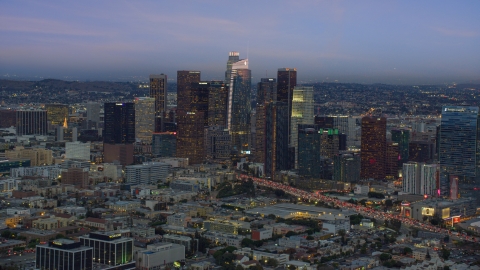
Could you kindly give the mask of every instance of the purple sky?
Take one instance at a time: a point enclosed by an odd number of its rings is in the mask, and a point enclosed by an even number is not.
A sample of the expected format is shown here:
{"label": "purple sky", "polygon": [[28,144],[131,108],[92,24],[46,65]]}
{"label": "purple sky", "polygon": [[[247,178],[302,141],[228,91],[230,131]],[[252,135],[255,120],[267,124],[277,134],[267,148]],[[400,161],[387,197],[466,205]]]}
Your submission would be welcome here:
{"label": "purple sky", "polygon": [[301,81],[336,81],[342,82],[411,84],[424,83],[480,82],[480,1],[350,1],[244,1],[121,1],[117,0],[107,1],[28,1],[0,1],[0,75],[35,76],[64,79],[116,80],[120,78],[145,78],[152,73],[164,73],[174,80],[178,69],[202,70],[202,79],[223,79],[229,51],[239,51],[242,59],[248,57],[255,83],[262,77],[274,77],[279,67],[296,67]]}

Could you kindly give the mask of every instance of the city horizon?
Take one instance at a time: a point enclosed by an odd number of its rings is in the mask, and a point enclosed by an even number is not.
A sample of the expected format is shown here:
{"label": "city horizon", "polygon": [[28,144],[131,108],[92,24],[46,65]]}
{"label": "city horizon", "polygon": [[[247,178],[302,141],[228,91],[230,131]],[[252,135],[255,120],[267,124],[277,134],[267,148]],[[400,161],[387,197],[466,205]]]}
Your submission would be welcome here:
{"label": "city horizon", "polygon": [[201,70],[204,80],[222,79],[228,51],[240,51],[240,58],[249,58],[253,81],[266,77],[273,77],[279,67],[297,67],[299,81],[354,83],[370,84],[377,83],[401,85],[461,83],[479,83],[480,57],[476,52],[480,42],[480,33],[473,26],[480,23],[475,11],[479,9],[478,3],[463,5],[448,3],[384,2],[349,3],[339,2],[297,3],[281,2],[276,5],[248,2],[240,4],[219,3],[214,1],[187,4],[179,3],[118,3],[114,6],[96,2],[69,5],[56,1],[38,3],[25,0],[25,4],[3,3],[0,13],[0,35],[4,37],[0,46],[0,78],[48,78],[71,80],[133,81],[137,78],[146,78],[150,74],[164,73],[173,79],[177,70]]}

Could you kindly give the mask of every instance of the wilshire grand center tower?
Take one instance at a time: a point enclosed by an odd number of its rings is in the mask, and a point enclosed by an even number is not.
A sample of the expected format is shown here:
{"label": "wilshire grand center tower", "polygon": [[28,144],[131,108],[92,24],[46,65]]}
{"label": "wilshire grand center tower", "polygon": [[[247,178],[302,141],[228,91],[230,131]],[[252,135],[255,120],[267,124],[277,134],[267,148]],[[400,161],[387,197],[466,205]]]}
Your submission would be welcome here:
{"label": "wilshire grand center tower", "polygon": [[248,69],[248,59],[239,60],[239,52],[230,52],[227,67],[226,75],[229,86],[227,108],[227,127],[232,137],[232,149],[245,154],[249,149],[250,125],[250,121],[251,103],[250,99],[251,95],[251,70]]}

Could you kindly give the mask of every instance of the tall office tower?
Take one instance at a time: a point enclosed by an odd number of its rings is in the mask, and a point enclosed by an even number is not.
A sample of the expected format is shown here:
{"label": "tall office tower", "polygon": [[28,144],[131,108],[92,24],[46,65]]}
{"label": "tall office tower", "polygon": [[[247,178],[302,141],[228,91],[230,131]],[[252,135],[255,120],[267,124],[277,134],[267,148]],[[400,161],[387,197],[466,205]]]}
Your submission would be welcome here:
{"label": "tall office tower", "polygon": [[[284,102],[288,103],[288,108],[289,112],[288,119],[290,121],[292,114],[292,107],[293,91],[297,83],[297,72],[296,68],[279,68],[277,74],[277,101]],[[289,139],[289,143],[291,143],[290,132],[291,128],[291,124],[289,121],[288,125]]]}
{"label": "tall office tower", "polygon": [[386,166],[385,162],[386,158],[386,118],[382,117],[367,117],[362,117],[361,126],[362,130],[361,139],[361,179],[367,179],[371,178],[376,179],[385,179],[386,174],[385,170]]}
{"label": "tall office tower", "polygon": [[221,81],[210,81],[203,83],[207,83],[208,89],[208,126],[227,126],[227,110],[228,98],[229,84],[225,83]]}
{"label": "tall office tower", "polygon": [[43,110],[17,110],[16,113],[16,118],[17,136],[30,135],[46,135],[48,131],[47,128],[47,111]]}
{"label": "tall office tower", "polygon": [[[346,146],[353,146],[356,136],[356,118],[354,117],[339,115],[330,117],[333,118],[333,127],[339,130],[339,133],[347,135],[346,136]],[[344,149],[339,149],[342,150]]]}
{"label": "tall office tower", "polygon": [[177,73],[177,110],[186,110],[192,106],[190,106],[193,102],[193,97],[191,93],[191,87],[192,83],[196,83],[200,82],[200,78],[201,74],[200,71],[196,71],[179,70]]}
{"label": "tall office tower", "polygon": [[407,193],[414,194],[422,194],[420,193],[421,187],[421,168],[423,164],[422,163],[412,162],[408,162],[403,164],[403,174],[402,191]]}
{"label": "tall office tower", "polygon": [[325,158],[332,159],[333,161],[334,156],[338,155],[339,153],[339,134],[338,129],[324,129],[320,128],[319,133],[321,137],[320,146],[320,155]]}
{"label": "tall office tower", "polygon": [[16,111],[12,110],[0,109],[0,128],[7,128],[16,126]]}
{"label": "tall office tower", "polygon": [[66,142],[65,145],[65,158],[72,159],[86,160],[90,160],[90,150],[91,144],[89,143],[84,143],[76,141],[77,142]]}
{"label": "tall office tower", "polygon": [[186,111],[195,112],[204,112],[204,118],[203,122],[204,126],[208,126],[209,101],[210,83],[208,82],[197,82],[191,84],[191,89],[190,93],[191,97],[191,103]]}
{"label": "tall office tower", "polygon": [[89,102],[86,104],[87,116],[87,124],[89,128],[98,128],[98,124],[100,123],[100,104],[96,102]]}
{"label": "tall office tower", "polygon": [[134,102],[135,108],[135,137],[145,143],[151,144],[152,136],[155,128],[155,98],[141,97],[139,98],[135,98]]}
{"label": "tall office tower", "polygon": [[251,101],[251,72],[248,68],[248,59],[242,59],[232,64],[229,80],[229,88],[227,112],[227,127],[230,131],[232,138],[232,150],[236,150],[240,153],[244,153],[249,150],[250,123]]}
{"label": "tall office tower", "polygon": [[360,181],[360,172],[361,164],[360,155],[356,153],[349,153],[345,154],[341,154],[334,157],[334,167],[333,180],[342,182],[353,183]]}
{"label": "tall office tower", "polygon": [[66,118],[67,120],[68,118],[68,105],[62,104],[47,104],[45,105],[45,109],[47,112],[47,120],[51,125],[55,125],[57,126],[62,125]]}
{"label": "tall office tower", "polygon": [[[204,130],[205,126],[208,126],[208,114],[209,82],[198,82],[196,83],[191,83],[189,92],[190,96],[190,105],[177,111],[177,157],[188,158],[189,160],[189,164],[196,164],[203,163],[205,151],[204,146]],[[185,97],[179,96],[180,99]]]}
{"label": "tall office tower", "polygon": [[385,170],[386,178],[390,179],[394,179],[398,178],[399,174],[399,169],[401,168],[401,164],[399,164],[400,159],[399,144],[395,142],[387,142],[385,160]]}
{"label": "tall office tower", "polygon": [[439,164],[423,164],[422,162],[421,169],[421,177],[420,190],[420,194],[425,195],[435,196],[437,192],[437,186],[439,179],[439,174],[440,168]]}
{"label": "tall office tower", "polygon": [[277,85],[275,78],[261,78],[261,81],[257,85],[257,102],[255,118],[255,135],[253,139],[255,140],[255,146],[253,154],[255,162],[263,163],[265,159],[265,108],[266,104],[271,102],[276,101],[276,97]]}
{"label": "tall office tower", "polygon": [[318,125],[320,129],[321,128],[326,129],[330,128],[334,128],[334,118],[330,116],[320,116],[316,115],[314,118],[314,124]]}
{"label": "tall office tower", "polygon": [[35,269],[60,269],[83,270],[93,270],[93,248],[82,246],[80,242],[76,242],[68,239],[58,239],[56,240],[50,241],[46,244],[36,245],[35,262]]}
{"label": "tall office tower", "polygon": [[152,137],[152,154],[157,157],[175,157],[176,155],[176,143],[177,145],[176,138],[176,132],[164,132],[162,133],[154,133]]}
{"label": "tall office tower", "polygon": [[177,136],[177,143],[176,156],[182,158],[188,158],[190,164],[200,164],[204,162],[204,139],[205,117],[205,112],[202,111],[198,112],[192,112],[178,111],[177,118],[178,129]]}
{"label": "tall office tower", "polygon": [[290,123],[291,123],[290,128],[290,145],[294,150],[294,163],[292,167],[297,168],[296,164],[298,163],[298,124],[305,124],[310,125],[314,124],[314,108],[313,87],[300,87],[296,86],[293,91],[292,108]]}
{"label": "tall office tower", "polygon": [[409,149],[410,135],[410,131],[406,129],[392,129],[391,132],[392,137],[392,141],[398,143],[398,148],[400,155],[399,165],[403,164],[409,160]]}
{"label": "tall office tower", "polygon": [[150,97],[155,99],[155,132],[163,132],[163,126],[165,116],[166,118],[167,104],[167,75],[162,74],[158,75],[149,75],[150,87]]}
{"label": "tall office tower", "polygon": [[[121,234],[114,232],[90,232],[88,236],[79,236],[80,243],[84,246],[93,248],[93,262],[96,263],[111,266],[109,269],[133,269],[135,268],[135,263],[133,260],[133,239],[122,237]],[[113,268],[112,266],[113,266],[118,268]]]}
{"label": "tall office tower", "polygon": [[277,99],[277,82],[275,78],[261,78],[261,80],[257,85],[257,95],[256,102],[258,105],[263,104],[266,102],[270,102],[278,100]]}
{"label": "tall office tower", "polygon": [[111,163],[114,161],[118,161],[123,165],[129,165],[133,163],[133,145],[135,142],[135,112],[134,103],[104,103],[104,109],[105,113],[104,120],[104,134],[103,138],[104,146],[104,163]]}
{"label": "tall office tower", "polygon": [[219,159],[229,159],[231,154],[231,136],[228,130],[225,126],[210,126],[205,129],[205,155],[208,160]]}
{"label": "tall office tower", "polygon": [[257,104],[255,120],[255,151],[253,154],[253,158],[255,162],[262,163],[265,161],[265,108],[266,104]]}
{"label": "tall office tower", "polygon": [[265,127],[265,153],[264,170],[266,176],[275,179],[275,174],[280,171],[288,169],[288,104],[285,102],[273,102],[266,104]]}
{"label": "tall office tower", "polygon": [[233,64],[239,61],[240,61],[239,54],[239,52],[229,52],[229,57],[227,63],[227,65],[225,75],[225,81],[227,84],[230,80],[232,68]]}
{"label": "tall office tower", "polygon": [[462,197],[478,197],[478,194],[474,195],[474,188],[478,188],[480,184],[476,176],[479,166],[480,159],[477,159],[479,145],[478,141],[480,133],[478,124],[479,118],[478,119],[479,107],[449,106],[444,106],[442,110],[439,147],[440,175],[440,196],[445,197],[451,197],[452,193],[457,193],[456,182],[458,178],[458,195]]}
{"label": "tall office tower", "polygon": [[411,141],[409,144],[409,161],[422,162],[428,162],[432,160],[433,160],[435,152],[435,145],[433,142],[423,141]]}
{"label": "tall office tower", "polygon": [[320,153],[321,143],[321,139],[322,133],[320,133],[317,125],[298,125],[298,171],[299,175],[309,178],[320,178],[322,174],[321,157]]}

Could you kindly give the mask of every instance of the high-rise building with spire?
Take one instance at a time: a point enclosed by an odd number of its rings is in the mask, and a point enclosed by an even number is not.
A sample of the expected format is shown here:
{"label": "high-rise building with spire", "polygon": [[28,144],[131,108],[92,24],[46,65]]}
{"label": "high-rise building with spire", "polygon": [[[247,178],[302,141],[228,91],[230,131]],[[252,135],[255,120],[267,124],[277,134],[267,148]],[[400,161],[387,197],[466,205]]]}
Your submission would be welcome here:
{"label": "high-rise building with spire", "polygon": [[238,53],[231,53],[227,65],[227,72],[230,72],[229,81],[229,88],[227,110],[227,126],[232,136],[232,149],[241,152],[249,151],[250,123],[251,101],[251,72],[248,68],[248,59],[243,59],[233,63],[231,63],[231,70],[229,70],[231,59],[235,59],[238,57]]}
{"label": "high-rise building with spire", "polygon": [[240,60],[239,56],[239,52],[237,52],[231,51],[233,52],[229,52],[229,58],[228,58],[226,70],[225,75],[225,81],[227,84],[230,80],[230,74],[232,69],[232,65]]}

